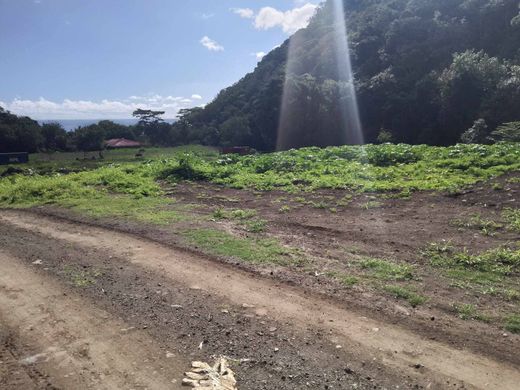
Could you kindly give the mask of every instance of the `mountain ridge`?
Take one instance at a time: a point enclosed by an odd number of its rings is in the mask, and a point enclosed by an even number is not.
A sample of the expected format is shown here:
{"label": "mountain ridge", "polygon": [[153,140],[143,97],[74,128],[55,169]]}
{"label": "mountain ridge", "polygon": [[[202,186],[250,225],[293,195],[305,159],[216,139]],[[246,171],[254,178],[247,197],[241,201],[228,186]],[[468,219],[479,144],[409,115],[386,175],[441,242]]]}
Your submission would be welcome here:
{"label": "mountain ridge", "polygon": [[[502,123],[520,119],[520,15],[516,0],[346,0],[342,2],[349,38],[356,91],[365,142],[374,142],[382,128],[388,130],[395,141],[413,143],[452,144],[478,119],[485,119],[490,131]],[[176,125],[176,131],[189,142],[228,145],[248,144],[260,150],[276,150],[280,122],[283,93],[290,94],[293,100],[284,105],[284,115],[289,116],[282,130],[291,133],[291,140],[278,149],[305,146],[322,146],[352,143],[344,133],[349,124],[342,123],[341,114],[353,86],[339,74],[334,41],[337,19],[335,0],[328,0],[321,5],[307,27],[298,31],[281,45],[266,55],[253,71],[231,86],[222,90],[205,108],[183,110]]]}

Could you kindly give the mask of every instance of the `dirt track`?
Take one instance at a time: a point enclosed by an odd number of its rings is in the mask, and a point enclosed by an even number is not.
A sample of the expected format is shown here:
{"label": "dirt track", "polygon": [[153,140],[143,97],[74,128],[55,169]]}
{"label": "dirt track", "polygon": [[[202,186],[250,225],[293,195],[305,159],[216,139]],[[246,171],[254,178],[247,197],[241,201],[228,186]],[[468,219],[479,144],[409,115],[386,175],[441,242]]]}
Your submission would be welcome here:
{"label": "dirt track", "polygon": [[[142,332],[131,329],[127,330],[125,324],[76,295],[62,292],[60,286],[48,278],[36,274],[18,259],[0,252],[0,262],[2,266],[0,277],[0,306],[2,314],[2,328],[15,329],[23,342],[30,345],[31,352],[25,349],[14,350],[21,365],[36,365],[49,375],[48,382],[57,387],[73,389],[110,389],[133,388],[163,389],[172,386],[172,379],[181,380],[184,361],[166,357],[160,346]],[[12,379],[8,377],[6,381],[9,386],[19,387],[9,383]]]}
{"label": "dirt track", "polygon": [[[211,360],[211,355],[225,354],[249,360],[236,367],[241,389],[356,388],[404,387],[516,389],[520,379],[520,371],[510,363],[503,363],[423,337],[378,319],[371,319],[322,298],[311,296],[299,289],[285,286],[215,262],[129,235],[108,230],[59,221],[26,213],[3,211],[0,220],[2,254],[0,262],[5,270],[0,277],[0,308],[3,324],[19,343],[29,345],[35,355],[45,353],[43,361],[34,363],[49,383],[59,388],[105,388],[137,388],[145,383],[147,388],[177,388],[172,379],[182,380],[182,372],[194,358]],[[71,288],[64,267],[78,267],[99,280],[85,288]],[[148,286],[156,296],[151,299],[138,291]],[[19,350],[13,347],[9,353],[22,359]],[[121,333],[121,329],[142,328],[137,332]],[[130,295],[133,301],[144,298],[140,304],[127,303]],[[175,358],[166,359],[166,350],[174,352]],[[82,347],[90,345],[85,357]],[[56,359],[64,364],[49,363]],[[41,265],[30,264],[41,259]],[[202,339],[203,349],[197,349]]]}

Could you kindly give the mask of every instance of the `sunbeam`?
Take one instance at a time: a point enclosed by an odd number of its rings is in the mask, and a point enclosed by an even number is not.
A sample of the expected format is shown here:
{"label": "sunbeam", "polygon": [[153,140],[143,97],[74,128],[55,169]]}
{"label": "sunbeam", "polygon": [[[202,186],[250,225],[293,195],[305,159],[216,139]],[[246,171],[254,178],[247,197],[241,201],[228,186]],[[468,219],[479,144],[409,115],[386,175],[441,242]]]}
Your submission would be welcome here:
{"label": "sunbeam", "polygon": [[334,33],[336,62],[338,70],[338,79],[342,80],[346,83],[345,94],[344,96],[346,103],[341,105],[341,126],[346,139],[346,143],[359,144],[364,144],[364,140],[358,106],[351,60],[343,0],[333,0]]}
{"label": "sunbeam", "polygon": [[[288,50],[277,138],[277,150],[281,150],[306,146],[322,146],[352,144],[364,144],[364,140],[357,100],[344,12],[343,0],[334,0],[326,4],[319,12],[326,13],[332,27],[329,34],[332,43],[330,47],[333,52],[330,57],[334,63],[332,67],[333,78],[336,82],[328,79],[322,80],[309,76],[306,64],[301,61],[302,53],[312,50],[307,39],[305,31],[299,31],[290,39]],[[328,112],[330,120],[321,120],[323,111]],[[315,57],[308,60],[314,63],[320,62]]]}

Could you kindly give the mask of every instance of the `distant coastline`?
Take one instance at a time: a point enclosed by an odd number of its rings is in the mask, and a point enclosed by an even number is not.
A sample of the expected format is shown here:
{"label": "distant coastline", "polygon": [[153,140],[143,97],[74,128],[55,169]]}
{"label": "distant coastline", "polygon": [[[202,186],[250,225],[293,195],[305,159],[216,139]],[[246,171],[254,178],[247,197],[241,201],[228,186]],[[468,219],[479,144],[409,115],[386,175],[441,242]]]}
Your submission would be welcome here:
{"label": "distant coastline", "polygon": [[[129,126],[137,124],[137,119],[46,119],[44,120],[38,120],[38,124],[53,123],[57,122],[61,124],[66,131],[71,131],[81,126],[82,127],[97,123],[102,120],[109,120],[122,125]],[[176,119],[165,119],[166,122],[170,123],[174,123]]]}

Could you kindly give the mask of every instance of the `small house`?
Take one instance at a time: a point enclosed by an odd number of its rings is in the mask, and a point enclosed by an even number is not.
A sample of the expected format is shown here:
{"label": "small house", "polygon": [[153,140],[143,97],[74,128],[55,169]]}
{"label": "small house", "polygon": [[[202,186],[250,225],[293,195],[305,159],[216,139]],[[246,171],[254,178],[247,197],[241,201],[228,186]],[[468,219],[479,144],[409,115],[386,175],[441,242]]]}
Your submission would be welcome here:
{"label": "small house", "polygon": [[111,149],[130,148],[138,148],[142,146],[143,145],[139,142],[122,138],[119,138],[115,139],[106,140],[105,145],[107,149]]}

